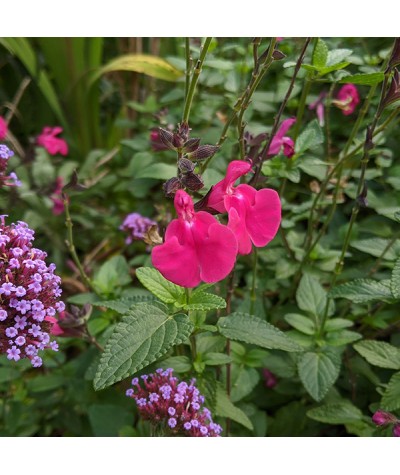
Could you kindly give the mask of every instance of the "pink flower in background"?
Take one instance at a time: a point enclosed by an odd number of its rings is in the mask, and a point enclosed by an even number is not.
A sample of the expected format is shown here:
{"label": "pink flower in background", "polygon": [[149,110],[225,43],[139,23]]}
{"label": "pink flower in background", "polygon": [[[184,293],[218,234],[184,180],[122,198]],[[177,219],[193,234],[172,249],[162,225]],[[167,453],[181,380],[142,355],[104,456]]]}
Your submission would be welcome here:
{"label": "pink flower in background", "polygon": [[285,135],[293,124],[296,122],[296,118],[290,118],[283,121],[275,136],[273,137],[268,153],[270,155],[276,155],[280,152],[283,146],[283,153],[290,159],[294,154],[294,141],[289,137],[285,136]]}
{"label": "pink flower in background", "polygon": [[279,228],[281,220],[281,205],[278,193],[271,189],[264,189],[258,190],[246,184],[242,184],[237,187],[233,187],[236,180],[250,171],[251,163],[236,160],[231,162],[228,166],[226,177],[214,186],[208,200],[207,206],[221,213],[227,211],[229,218],[228,226],[234,233],[238,242],[238,253],[243,255],[251,253],[252,243],[257,247],[262,247],[268,244],[275,236]]}
{"label": "pink flower in background", "polygon": [[66,141],[56,136],[62,133],[63,129],[60,127],[44,127],[42,133],[38,136],[37,140],[37,144],[43,147],[47,150],[50,155],[55,155],[60,154],[64,156],[68,155],[68,145]]}
{"label": "pink flower in background", "polygon": [[0,116],[0,140],[4,140],[6,136],[8,131],[8,127],[6,122],[4,118]]}
{"label": "pink flower in background", "polygon": [[397,419],[392,413],[380,410],[377,410],[372,417],[372,421],[379,426],[397,422]]}
{"label": "pink flower in background", "polygon": [[232,270],[235,262],[238,249],[237,241],[232,231],[217,221],[215,217],[205,211],[195,212],[192,199],[184,190],[178,190],[175,195],[174,204],[179,218],[171,221],[166,231],[164,243],[153,248],[152,253],[152,262],[155,268],[159,270],[164,277],[174,283],[188,288],[195,287],[202,281],[213,283],[224,279]]}
{"label": "pink flower in background", "polygon": [[325,110],[325,105],[324,103],[326,95],[326,92],[321,92],[316,101],[315,101],[309,105],[309,109],[314,111],[315,109],[318,120],[320,126],[323,127],[325,122],[324,120]]}
{"label": "pink flower in background", "polygon": [[271,389],[275,387],[277,385],[278,381],[276,376],[271,371],[266,368],[265,367],[262,371],[264,380],[264,383],[266,387]]}
{"label": "pink flower in background", "polygon": [[332,105],[333,104],[342,110],[343,115],[349,115],[353,113],[360,101],[358,90],[354,84],[345,84],[338,92],[336,99],[332,101]]}

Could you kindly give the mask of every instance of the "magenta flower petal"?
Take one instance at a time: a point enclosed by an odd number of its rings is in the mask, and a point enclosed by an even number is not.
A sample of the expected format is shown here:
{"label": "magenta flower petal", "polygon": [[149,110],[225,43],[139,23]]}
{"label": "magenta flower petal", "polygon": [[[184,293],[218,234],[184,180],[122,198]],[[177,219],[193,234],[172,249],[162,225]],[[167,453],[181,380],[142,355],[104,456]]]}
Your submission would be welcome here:
{"label": "magenta flower petal", "polygon": [[8,127],[6,122],[4,118],[0,116],[0,140],[6,139],[5,138],[6,136],[8,131]]}
{"label": "magenta flower petal", "polygon": [[294,153],[294,143],[291,138],[284,136],[296,121],[295,117],[284,120],[281,125],[271,142],[268,152],[269,155],[277,155],[280,151],[283,145],[284,150],[284,154],[290,158]]}
{"label": "magenta flower petal", "polygon": [[238,253],[243,255],[250,254],[252,247],[252,243],[257,247],[262,247],[268,244],[275,236],[279,228],[281,220],[281,205],[278,193],[274,190],[270,189],[263,189],[258,191],[249,185],[243,184],[236,187],[233,186],[234,182],[240,175],[237,174],[241,171],[243,176],[252,167],[248,165],[246,168],[240,165],[246,162],[234,161],[229,164],[226,177],[213,188],[207,205],[220,211],[221,205],[221,194],[223,198],[224,211],[227,211],[229,219],[228,226],[234,233],[238,242]]}
{"label": "magenta flower petal", "polygon": [[349,115],[353,113],[360,101],[359,94],[357,88],[354,84],[345,84],[338,92],[336,98],[337,99],[331,102],[343,111],[341,112],[345,115]]}
{"label": "magenta flower petal", "polygon": [[68,145],[66,141],[56,136],[60,134],[64,130],[58,126],[53,128],[49,127],[44,127],[41,134],[37,137],[37,144],[43,147],[47,150],[49,154],[54,155],[60,154],[64,156],[68,155]]}
{"label": "magenta flower petal", "polygon": [[194,212],[193,202],[189,195],[183,190],[178,190],[175,196],[174,204],[178,214],[178,219],[173,220],[169,225],[166,232],[164,244],[154,247],[152,253],[152,262],[155,268],[159,270],[164,277],[176,284],[186,287],[195,287],[202,281],[213,283],[225,278],[233,268],[236,259],[238,244],[232,231],[217,221],[215,217],[205,212]]}

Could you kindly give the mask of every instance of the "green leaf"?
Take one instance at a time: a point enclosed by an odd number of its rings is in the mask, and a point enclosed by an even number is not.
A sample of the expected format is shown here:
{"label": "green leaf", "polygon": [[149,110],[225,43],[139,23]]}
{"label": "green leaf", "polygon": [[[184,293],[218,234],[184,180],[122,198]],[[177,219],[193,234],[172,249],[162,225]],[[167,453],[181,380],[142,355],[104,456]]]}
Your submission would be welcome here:
{"label": "green leaf", "polygon": [[328,52],[326,66],[331,66],[336,65],[342,62],[348,58],[352,53],[352,50],[348,49],[335,49]]}
{"label": "green leaf", "polygon": [[259,372],[253,368],[245,368],[241,366],[236,369],[235,366],[233,367],[232,376],[231,401],[234,403],[239,401],[251,393],[258,383],[260,379]]}
{"label": "green leaf", "polygon": [[[387,239],[377,238],[369,238],[360,240],[352,241],[350,245],[359,251],[364,252],[371,255],[375,257],[380,257],[387,247],[391,240]],[[393,261],[397,259],[398,255],[392,246],[385,254],[385,259]]]}
{"label": "green leaf", "polygon": [[11,381],[20,377],[20,372],[17,370],[11,367],[0,367],[0,384],[6,382]]}
{"label": "green leaf", "polygon": [[150,178],[163,180],[167,180],[172,177],[176,175],[176,166],[171,165],[163,163],[155,163],[140,170],[134,177],[135,179],[144,178]]}
{"label": "green leaf", "polygon": [[332,332],[344,329],[345,328],[353,326],[353,322],[352,321],[340,318],[335,318],[328,320],[325,325],[325,331],[328,332]]}
{"label": "green leaf", "polygon": [[393,268],[390,284],[390,286],[392,294],[395,299],[400,299],[400,259],[398,259],[395,264],[394,269]]}
{"label": "green leaf", "polygon": [[351,300],[355,303],[362,303],[374,300],[381,300],[390,301],[393,299],[389,284],[389,281],[383,281],[379,282],[371,279],[356,279],[356,280],[334,287],[329,293],[330,298],[345,298]]}
{"label": "green leaf", "polygon": [[211,366],[214,365],[218,366],[219,365],[224,365],[232,362],[232,358],[226,354],[220,353],[211,352],[203,356],[203,362],[207,365]]}
{"label": "green leaf", "polygon": [[191,295],[189,300],[189,304],[185,304],[183,307],[187,310],[197,310],[204,311],[216,309],[221,309],[226,307],[226,301],[222,298],[216,295],[205,292],[196,292],[195,294]]}
{"label": "green leaf", "polygon": [[27,387],[29,391],[34,392],[43,392],[53,390],[53,391],[61,386],[65,383],[65,378],[61,375],[54,375],[50,374],[46,375],[37,376],[27,382]]}
{"label": "green leaf", "polygon": [[186,314],[181,314],[170,316],[154,305],[142,303],[133,306],[114,330],[106,345],[105,350],[101,357],[94,381],[94,386],[96,390],[102,389],[135,373],[158,359],[174,346],[183,343],[191,334],[193,326]]}
{"label": "green leaf", "polygon": [[302,315],[296,314],[287,314],[284,318],[292,327],[305,334],[310,335],[314,335],[315,331],[315,325],[313,321],[306,317]]}
{"label": "green leaf", "polygon": [[345,330],[336,331],[338,330],[332,332],[328,332],[326,336],[326,342],[331,346],[343,346],[358,340],[362,338],[362,335],[356,332]]}
{"label": "green leaf", "polygon": [[123,256],[113,256],[101,266],[94,279],[93,284],[102,293],[111,293],[116,288],[131,283],[132,280],[129,271],[129,266],[126,260]]}
{"label": "green leaf", "polygon": [[394,374],[391,378],[385,391],[382,398],[381,405],[382,409],[389,411],[396,410],[400,408],[400,372]]}
{"label": "green leaf", "polygon": [[[316,316],[322,316],[325,310],[327,299],[326,292],[321,285],[315,278],[308,274],[304,274],[299,284],[296,294],[296,300],[299,308]],[[334,311],[333,305],[330,305],[328,315],[331,315]]]}
{"label": "green leaf", "polygon": [[363,415],[361,411],[355,406],[351,402],[346,401],[336,403],[326,404],[307,411],[307,416],[314,420],[325,423],[330,424],[345,424],[358,421],[362,419]]}
{"label": "green leaf", "polygon": [[370,86],[378,84],[384,80],[384,72],[375,72],[377,73],[358,74],[347,76],[341,79],[338,83],[349,83],[361,85],[365,85]]}
{"label": "green leaf", "polygon": [[365,340],[354,345],[355,350],[371,364],[379,367],[400,370],[400,349],[386,342],[369,340]]}
{"label": "green leaf", "polygon": [[185,290],[184,288],[170,282],[162,276],[158,270],[148,267],[141,267],[136,270],[136,274],[140,282],[157,297],[164,302],[167,303],[183,302],[185,297]]}
{"label": "green leaf", "polygon": [[179,373],[184,373],[190,371],[192,367],[192,364],[188,356],[173,356],[164,360],[159,363],[159,367],[166,369],[171,368],[175,371]]}
{"label": "green leaf", "polygon": [[314,149],[315,148],[324,142],[324,135],[322,130],[319,124],[317,119],[315,119],[309,123],[296,140],[295,149],[296,154],[301,154],[310,149]]}
{"label": "green leaf", "polygon": [[335,353],[311,352],[307,352],[299,359],[298,367],[299,377],[308,393],[318,402],[321,401],[335,382],[339,375],[341,363],[340,357]]}
{"label": "green leaf", "polygon": [[269,349],[279,349],[287,351],[302,351],[302,348],[277,328],[261,319],[252,315],[236,312],[226,317],[223,317],[218,320],[218,327],[221,334],[230,339],[257,345]]}
{"label": "green leaf", "polygon": [[318,40],[313,52],[312,59],[312,65],[319,69],[325,67],[327,63],[328,57],[328,48],[325,42],[320,38],[318,38]]}
{"label": "green leaf", "polygon": [[92,305],[100,307],[104,307],[113,310],[118,313],[125,314],[129,310],[131,306],[137,303],[146,302],[155,302],[155,297],[151,295],[137,295],[139,296],[127,297],[114,300],[102,301],[95,301]]}
{"label": "green leaf", "polygon": [[183,72],[179,70],[163,59],[155,56],[135,54],[128,54],[115,58],[95,72],[91,80],[92,83],[98,79],[103,75],[110,72],[119,71],[129,71],[139,73],[143,73],[149,76],[168,81],[174,82],[182,76]]}
{"label": "green leaf", "polygon": [[233,404],[228,397],[224,388],[219,385],[218,384],[216,394],[216,401],[215,414],[221,417],[225,417],[230,419],[242,425],[252,432],[253,426],[250,420],[244,412]]}
{"label": "green leaf", "polygon": [[336,71],[343,69],[349,65],[351,63],[347,62],[342,62],[331,66],[329,66],[319,69],[319,76],[321,77],[331,72]]}

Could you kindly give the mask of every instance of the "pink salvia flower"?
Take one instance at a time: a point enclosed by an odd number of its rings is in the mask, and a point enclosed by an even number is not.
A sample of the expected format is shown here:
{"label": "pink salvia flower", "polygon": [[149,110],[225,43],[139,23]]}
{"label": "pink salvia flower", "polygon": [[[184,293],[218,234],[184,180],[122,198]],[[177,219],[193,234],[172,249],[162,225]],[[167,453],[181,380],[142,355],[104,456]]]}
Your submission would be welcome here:
{"label": "pink salvia flower", "polygon": [[332,101],[333,104],[342,110],[343,115],[349,115],[353,113],[360,101],[358,90],[354,84],[345,84],[339,91],[337,95],[335,100]]}
{"label": "pink salvia flower", "polygon": [[203,211],[195,212],[192,199],[184,190],[178,190],[175,195],[174,204],[179,218],[174,220],[168,225],[165,236],[165,242],[161,245],[155,246],[152,251],[152,262],[155,268],[159,270],[164,277],[174,283],[188,288],[195,287],[202,281],[212,283],[222,280],[231,272],[235,263],[238,247],[234,234],[228,227],[219,223],[213,215]]}
{"label": "pink salvia flower", "polygon": [[66,141],[56,136],[62,133],[63,129],[60,127],[44,127],[42,133],[38,136],[37,140],[37,144],[43,147],[47,150],[50,155],[55,155],[60,154],[64,156],[68,155],[68,145]]}
{"label": "pink salvia flower", "polygon": [[207,206],[212,208],[222,213],[227,211],[229,218],[228,226],[234,233],[238,242],[238,253],[243,255],[251,253],[252,243],[257,247],[262,247],[268,244],[275,236],[279,228],[281,220],[281,205],[279,195],[275,190],[267,189],[257,190],[249,185],[245,184],[233,187],[236,180],[250,171],[252,164],[242,161],[232,161],[228,167],[226,177],[214,186],[210,195]]}
{"label": "pink salvia flower", "polygon": [[326,95],[326,92],[321,92],[316,101],[315,101],[309,105],[309,109],[311,110],[315,110],[318,120],[320,126],[323,127],[325,122],[325,107],[324,103]]}
{"label": "pink salvia flower", "polygon": [[270,146],[268,152],[269,155],[276,155],[280,152],[283,146],[283,153],[290,159],[294,154],[294,141],[289,137],[285,136],[285,135],[293,124],[296,122],[296,118],[290,118],[283,121],[280,127],[277,132],[273,138]]}
{"label": "pink salvia flower", "polygon": [[5,138],[8,132],[8,127],[6,122],[4,118],[0,116],[0,140],[6,139]]}

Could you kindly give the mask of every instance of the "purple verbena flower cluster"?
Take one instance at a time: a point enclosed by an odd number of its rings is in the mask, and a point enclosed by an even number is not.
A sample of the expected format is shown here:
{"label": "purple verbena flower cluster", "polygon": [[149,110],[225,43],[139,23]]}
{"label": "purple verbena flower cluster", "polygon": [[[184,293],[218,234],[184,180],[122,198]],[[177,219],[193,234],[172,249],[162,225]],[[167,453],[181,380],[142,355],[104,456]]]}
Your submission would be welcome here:
{"label": "purple verbena flower cluster", "polygon": [[378,426],[387,426],[391,425],[394,427],[392,432],[394,437],[400,437],[400,420],[393,414],[389,412],[379,410],[374,413],[372,417],[372,421]]}
{"label": "purple verbena flower cluster", "polygon": [[62,292],[60,288],[61,278],[54,274],[56,266],[52,263],[46,266],[45,259],[48,254],[31,246],[34,239],[34,231],[30,229],[26,223],[19,221],[8,226],[3,215],[0,219],[0,353],[7,354],[7,359],[17,361],[23,358],[29,358],[33,367],[38,367],[42,365],[42,358],[38,355],[39,351],[49,348],[54,351],[58,351],[58,344],[54,341],[50,341],[51,328],[56,321],[55,314],[64,310],[65,306],[60,297]]}
{"label": "purple verbena flower cluster", "polygon": [[123,223],[119,229],[128,232],[129,236],[125,240],[126,244],[131,244],[134,239],[140,240],[144,238],[145,234],[151,226],[156,225],[156,222],[135,212],[127,215]]}
{"label": "purple verbena flower cluster", "polygon": [[21,186],[21,183],[16,174],[12,172],[8,175],[6,175],[6,170],[8,165],[8,161],[15,153],[5,145],[0,143],[0,186],[4,185],[5,186]]}
{"label": "purple verbena flower cluster", "polygon": [[141,416],[155,425],[163,425],[170,435],[180,435],[192,437],[218,437],[222,430],[221,426],[213,422],[209,409],[203,406],[205,400],[195,385],[195,379],[192,379],[189,385],[185,381],[179,382],[178,378],[173,376],[173,369],[164,370],[160,368],[156,370],[156,374],[142,375],[144,389],[139,383],[139,378],[134,378],[132,382],[133,388],[127,390],[125,395],[135,399]]}

